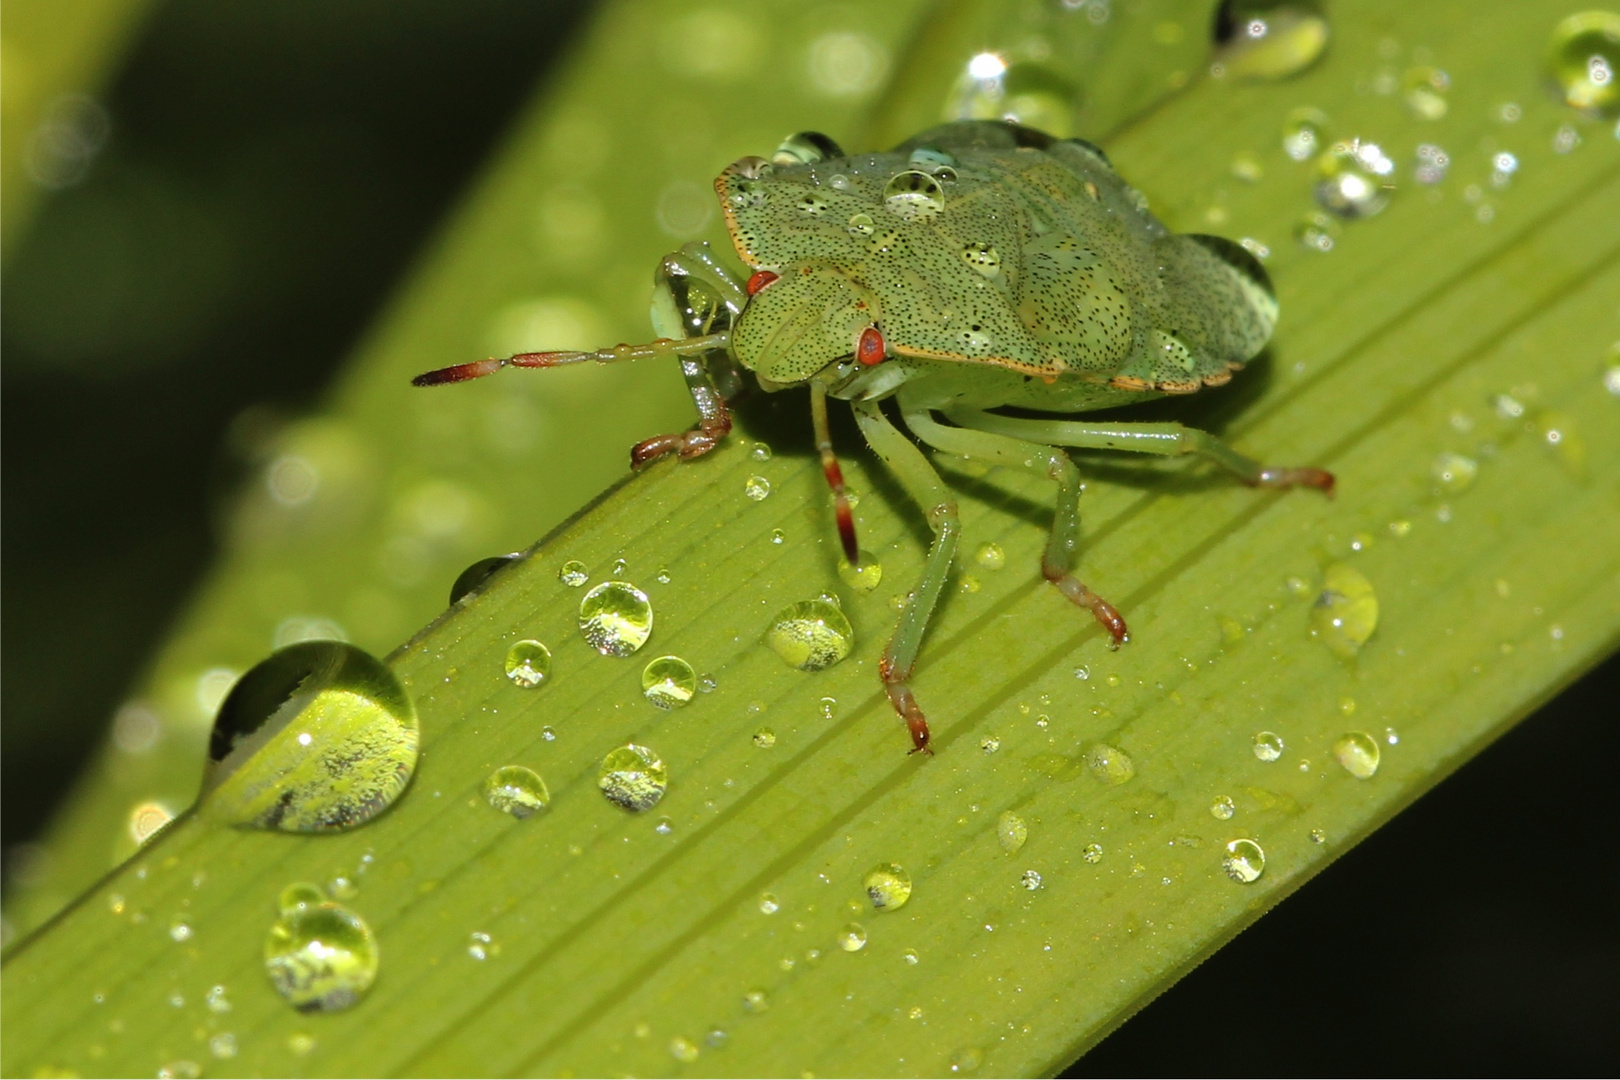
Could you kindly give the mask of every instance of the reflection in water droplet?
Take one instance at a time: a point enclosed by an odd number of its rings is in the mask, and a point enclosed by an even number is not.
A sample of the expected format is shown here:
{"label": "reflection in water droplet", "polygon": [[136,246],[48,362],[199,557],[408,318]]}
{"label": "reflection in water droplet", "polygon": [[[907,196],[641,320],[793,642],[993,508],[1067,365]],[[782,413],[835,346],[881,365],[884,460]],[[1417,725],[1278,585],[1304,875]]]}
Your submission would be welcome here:
{"label": "reflection in water droplet", "polygon": [[904,906],[909,899],[912,891],[912,882],[908,873],[899,864],[887,863],[873,868],[864,878],[863,886],[874,908],[880,911],[892,911]]}
{"label": "reflection in water droplet", "polygon": [[414,706],[390,668],[347,643],[323,641],[297,643],[273,654],[242,677],[222,703],[212,731],[200,808],[210,818],[231,824],[294,832],[335,831],[359,825],[389,807],[405,788],[417,762],[418,730]]}
{"label": "reflection in water droplet", "polygon": [[857,952],[865,948],[868,940],[866,929],[859,923],[852,922],[845,925],[839,933],[837,938],[840,948],[847,952]]}
{"label": "reflection in water droplet", "polygon": [[1234,816],[1236,809],[1234,800],[1230,796],[1221,795],[1212,800],[1209,810],[1212,816],[1219,820],[1228,820]]}
{"label": "reflection in water droplet", "polygon": [[883,573],[883,565],[868,553],[863,551],[859,553],[860,565],[854,568],[840,556],[838,567],[838,573],[841,580],[847,585],[861,593],[869,593],[875,590],[881,582]]}
{"label": "reflection in water droplet", "polygon": [[1345,770],[1358,779],[1369,779],[1377,772],[1380,759],[1380,749],[1376,740],[1369,734],[1358,731],[1344,734],[1333,745],[1334,757]]}
{"label": "reflection in water droplet", "polygon": [[769,728],[761,728],[752,736],[752,740],[755,745],[761,748],[769,748],[774,746],[776,742],[776,734]]}
{"label": "reflection in water droplet", "polygon": [[1470,488],[1477,476],[1478,468],[1477,462],[1463,455],[1452,453],[1442,453],[1435,460],[1431,468],[1431,474],[1444,492],[1454,495]]}
{"label": "reflection in water droplet", "polygon": [[853,644],[853,630],[848,620],[837,606],[820,598],[797,602],[780,611],[765,635],[766,641],[781,659],[791,666],[805,671],[819,671],[836,663],[848,656]]}
{"label": "reflection in water droplet", "polygon": [[1320,178],[1314,190],[1317,202],[1326,210],[1342,218],[1351,219],[1376,215],[1387,205],[1389,194],[1394,190],[1393,163],[1377,144],[1351,139],[1336,141],[1316,162]]}
{"label": "reflection in water droplet", "polygon": [[589,577],[586,565],[577,560],[568,560],[560,567],[558,576],[560,581],[568,587],[581,587],[588,581]]}
{"label": "reflection in water droplet", "polygon": [[976,1072],[982,1064],[983,1054],[978,1047],[964,1047],[953,1052],[949,1059],[948,1066],[950,1074],[962,1074]]}
{"label": "reflection in water droplet", "polygon": [[1450,87],[1449,76],[1442,70],[1431,67],[1415,67],[1407,71],[1402,78],[1402,96],[1409,111],[1415,118],[1432,121],[1444,118],[1448,109],[1448,103],[1445,96]]}
{"label": "reflection in water droplet", "polygon": [[608,799],[627,810],[639,812],[649,809],[658,803],[667,789],[667,771],[664,764],[653,751],[645,747],[631,744],[611,750],[604,758],[599,769],[598,785]]}
{"label": "reflection in water droplet", "polygon": [[745,480],[744,493],[747,498],[756,502],[766,499],[771,493],[771,484],[767,478],[757,475],[751,475]]}
{"label": "reflection in water droplet", "polygon": [[1024,846],[1028,835],[1028,826],[1021,817],[1010,811],[1003,811],[998,817],[997,834],[1001,847],[1009,854],[1014,854]]}
{"label": "reflection in water droplet", "polygon": [[1323,54],[1330,36],[1329,26],[1318,5],[1310,0],[1223,0],[1216,12],[1213,35],[1216,46],[1214,72],[1255,79],[1279,79],[1304,70]]}
{"label": "reflection in water droplet", "polygon": [[993,542],[989,542],[981,545],[976,549],[974,557],[978,565],[988,570],[998,570],[1004,567],[1006,562],[1006,555],[1004,550],[1000,545]]}
{"label": "reflection in water droplet", "polygon": [[1579,109],[1609,117],[1620,114],[1620,15],[1605,11],[1586,11],[1567,17],[1554,28],[1549,48],[1548,63],[1553,77],[1568,104]]}
{"label": "reflection in water droplet", "polygon": [[970,268],[987,278],[995,278],[1001,271],[1001,256],[995,247],[983,242],[966,244],[960,251],[961,256]]}
{"label": "reflection in water droplet", "polygon": [[493,574],[521,558],[522,552],[514,552],[509,554],[482,559],[466,568],[456,579],[451,588],[449,602],[453,605],[461,599],[478,591]]}
{"label": "reflection in water droplet", "polygon": [[498,768],[487,777],[483,786],[485,798],[492,807],[520,819],[525,818],[548,807],[550,799],[549,792],[542,778],[535,771],[523,766],[509,765]]}
{"label": "reflection in water droplet", "polygon": [[642,674],[642,687],[645,698],[656,707],[667,710],[685,706],[693,697],[698,685],[697,675],[691,665],[679,656],[662,656],[648,663]]}
{"label": "reflection in water droplet", "polygon": [[875,231],[875,223],[871,216],[863,212],[858,212],[850,216],[847,222],[847,229],[852,235],[871,236]]}
{"label": "reflection in water droplet", "polygon": [[1135,776],[1134,762],[1125,752],[1116,747],[1101,743],[1097,743],[1088,748],[1084,755],[1084,761],[1093,776],[1105,784],[1112,786],[1124,784]]}
{"label": "reflection in water droplet", "polygon": [[266,973],[281,996],[301,1012],[333,1012],[352,1006],[374,982],[378,966],[378,950],[369,927],[358,915],[335,903],[320,903],[283,911],[266,938],[263,953]]}
{"label": "reflection in water droplet", "polygon": [[1222,862],[1222,868],[1229,878],[1236,882],[1247,884],[1257,880],[1263,872],[1265,864],[1265,855],[1259,844],[1251,839],[1244,838],[1231,841],[1226,846],[1227,853]]}
{"label": "reflection in water droplet", "polygon": [[1083,848],[1081,854],[1082,860],[1089,864],[1096,864],[1102,859],[1104,852],[1102,847],[1095,843],[1090,843]]}
{"label": "reflection in water droplet", "polygon": [[942,212],[946,203],[941,182],[931,174],[917,170],[905,170],[892,177],[886,185],[883,194],[885,209],[906,221],[919,221],[926,220]]}
{"label": "reflection in water droplet", "polygon": [[551,667],[551,652],[543,643],[529,638],[514,643],[507,652],[504,665],[506,675],[515,685],[527,689],[537,688],[549,678]]}
{"label": "reflection in water droplet", "polygon": [[1370,637],[1376,628],[1379,612],[1378,600],[1372,584],[1358,571],[1344,563],[1334,563],[1324,569],[1324,586],[1310,612],[1311,633],[1325,644],[1334,654],[1346,659],[1353,658]]}
{"label": "reflection in water droplet", "polygon": [[1262,762],[1274,762],[1280,758],[1285,748],[1284,740],[1277,733],[1269,731],[1260,731],[1253,736],[1252,743],[1254,756]]}
{"label": "reflection in water droplet", "polygon": [[1037,890],[1042,887],[1043,880],[1041,874],[1033,869],[1030,869],[1023,872],[1020,879],[1020,883],[1024,889],[1031,891]]}
{"label": "reflection in water droplet", "polygon": [[583,596],[579,611],[579,627],[585,641],[603,655],[619,657],[629,656],[641,648],[649,637],[653,626],[653,611],[647,595],[629,583],[618,581],[609,581],[595,586]]}

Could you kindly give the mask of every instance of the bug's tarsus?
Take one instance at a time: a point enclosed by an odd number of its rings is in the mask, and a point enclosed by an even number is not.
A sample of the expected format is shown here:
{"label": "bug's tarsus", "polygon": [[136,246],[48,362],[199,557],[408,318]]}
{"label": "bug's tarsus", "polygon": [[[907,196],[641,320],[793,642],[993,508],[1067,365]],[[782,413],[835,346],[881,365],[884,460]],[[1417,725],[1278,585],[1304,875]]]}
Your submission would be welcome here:
{"label": "bug's tarsus", "polygon": [[1331,498],[1334,494],[1336,479],[1333,473],[1323,469],[1311,467],[1299,468],[1265,468],[1253,482],[1254,486],[1277,488],[1288,488],[1298,486],[1310,487],[1321,491]]}
{"label": "bug's tarsus", "polygon": [[897,668],[889,652],[886,650],[880,661],[880,674],[887,694],[895,710],[905,722],[915,745],[909,754],[922,753],[932,757],[934,753],[930,745],[931,733],[926,719],[907,683],[911,673],[909,666],[903,669]]}
{"label": "bug's tarsus", "polygon": [[1077,605],[1089,610],[1110,636],[1110,647],[1116,649],[1129,641],[1129,633],[1125,620],[1116,608],[1077,579],[1064,567],[1043,560],[1043,576],[1065,596]]}

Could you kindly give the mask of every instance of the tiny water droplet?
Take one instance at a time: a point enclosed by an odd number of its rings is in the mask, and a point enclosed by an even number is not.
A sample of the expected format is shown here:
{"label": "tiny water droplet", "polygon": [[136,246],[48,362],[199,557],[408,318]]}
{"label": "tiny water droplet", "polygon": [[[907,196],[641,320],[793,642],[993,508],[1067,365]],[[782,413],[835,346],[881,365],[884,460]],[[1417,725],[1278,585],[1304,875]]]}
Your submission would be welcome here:
{"label": "tiny water droplet", "polygon": [[1235,815],[1236,809],[1234,800],[1230,796],[1222,795],[1212,800],[1209,809],[1212,816],[1219,820],[1229,820]]}
{"label": "tiny water droplet", "polygon": [[1343,563],[1334,563],[1324,569],[1324,587],[1310,610],[1311,633],[1320,640],[1336,655],[1347,660],[1354,657],[1376,629],[1379,612],[1378,600],[1373,585],[1359,571]]}
{"label": "tiny water droplet", "polygon": [[357,885],[347,877],[339,875],[335,877],[328,883],[327,892],[334,900],[346,900],[351,899],[358,895],[359,889]]}
{"label": "tiny water droplet", "polygon": [[514,643],[508,650],[504,665],[506,677],[519,687],[529,689],[537,688],[547,681],[550,675],[552,658],[549,648],[538,640],[526,639]]}
{"label": "tiny water droplet", "polygon": [[847,222],[847,229],[850,234],[862,236],[871,236],[875,231],[875,223],[871,216],[863,212],[858,212],[850,216]]}
{"label": "tiny water droplet", "polygon": [[674,823],[669,817],[661,817],[655,825],[655,831],[660,835],[667,836],[672,834],[674,830]]}
{"label": "tiny water droplet", "polygon": [[178,943],[183,943],[190,940],[193,935],[193,929],[184,916],[177,915],[171,921],[169,927],[169,935],[172,940]]}
{"label": "tiny water droplet", "polygon": [[1394,165],[1378,145],[1357,139],[1335,141],[1317,160],[1318,181],[1314,190],[1317,202],[1322,208],[1339,217],[1349,219],[1374,216],[1383,210],[1394,187]]}
{"label": "tiny water droplet", "polygon": [[1326,144],[1328,126],[1328,118],[1318,110],[1305,108],[1293,111],[1288,118],[1283,131],[1282,140],[1283,149],[1293,161],[1303,162],[1312,159]]}
{"label": "tiny water droplet", "polygon": [[1451,494],[1459,493],[1471,487],[1477,475],[1479,465],[1472,459],[1456,453],[1442,453],[1435,460],[1431,468],[1431,474],[1444,492]]}
{"label": "tiny water droplet", "polygon": [[981,751],[986,754],[992,754],[998,751],[1001,747],[1001,741],[998,736],[990,735],[981,740],[980,747]]}
{"label": "tiny water droplet", "polygon": [[917,170],[905,170],[894,175],[886,184],[883,192],[884,208],[890,213],[908,222],[924,221],[941,213],[946,205],[941,181],[930,173]]}
{"label": "tiny water droplet", "polygon": [[1410,113],[1417,119],[1431,121],[1442,119],[1448,111],[1447,93],[1450,87],[1450,79],[1446,72],[1436,68],[1424,66],[1408,69],[1402,78],[1402,97]]}
{"label": "tiny water droplet", "polygon": [[868,939],[866,930],[860,923],[852,922],[845,925],[838,934],[837,940],[840,948],[847,952],[858,952],[866,947]]}
{"label": "tiny water droplet", "polygon": [[1594,10],[1574,14],[1561,21],[1552,32],[1547,61],[1553,77],[1569,106],[1598,115],[1612,117],[1620,114],[1620,16],[1611,12]]}
{"label": "tiny water droplet", "polygon": [[[161,1080],[194,1080],[201,1076],[201,1067],[197,1062],[187,1059],[180,1059],[168,1062],[159,1068],[156,1075]],[[78,1073],[70,1071],[53,1072],[48,1070],[37,1070],[35,1076],[52,1076],[75,1077]]]}
{"label": "tiny water droplet", "polygon": [[1014,854],[1024,846],[1028,836],[1028,826],[1020,816],[1010,811],[1004,811],[998,816],[997,833],[999,843],[1008,854]]}
{"label": "tiny water droplet", "polygon": [[668,1050],[675,1059],[684,1063],[689,1063],[698,1059],[700,1052],[700,1048],[690,1040],[682,1036],[677,1036],[671,1039]]}
{"label": "tiny water droplet", "polygon": [[667,568],[661,568],[655,576],[655,580],[661,584],[669,584],[672,580],[672,576],[671,571]]}
{"label": "tiny water droplet", "polygon": [[1345,770],[1358,779],[1369,779],[1376,773],[1380,758],[1380,749],[1376,740],[1369,734],[1358,731],[1344,734],[1333,745],[1334,757]]}
{"label": "tiny water droplet", "polygon": [[965,1047],[953,1051],[948,1062],[948,1069],[951,1074],[963,1074],[975,1072],[980,1068],[983,1060],[983,1053],[978,1047]]}
{"label": "tiny water droplet", "polygon": [[821,599],[796,602],[779,612],[766,634],[766,641],[781,659],[792,667],[807,671],[819,671],[839,662],[849,654],[853,644],[853,630],[848,620],[836,605]]}
{"label": "tiny water droplet", "polygon": [[770,1004],[768,992],[763,989],[755,988],[744,993],[743,1000],[743,1009],[750,1014],[759,1014],[769,1010]]}
{"label": "tiny water droplet", "polygon": [[764,748],[769,748],[774,746],[776,742],[776,734],[769,728],[760,728],[752,737],[752,741],[757,747]]}
{"label": "tiny water droplet", "polygon": [[543,741],[550,742],[555,741],[557,737],[555,729],[548,725],[542,727],[540,734]]}
{"label": "tiny water droplet", "polygon": [[1101,861],[1104,853],[1103,848],[1099,845],[1095,843],[1089,843],[1082,849],[1081,856],[1084,861],[1089,864],[1095,864]]}
{"label": "tiny water droplet", "polygon": [[647,595],[632,585],[622,581],[608,581],[593,587],[582,597],[578,622],[582,636],[591,647],[606,656],[623,657],[631,655],[645,644],[653,628],[653,610]]}
{"label": "tiny water droplet", "polygon": [[651,749],[633,744],[613,749],[604,757],[599,769],[598,786],[609,800],[629,811],[638,812],[648,810],[659,802],[667,788],[668,780],[666,766]]}
{"label": "tiny water droplet", "polygon": [[777,528],[772,530],[770,537],[771,543],[775,545],[780,545],[784,543],[786,538],[786,534],[784,530]]}
{"label": "tiny water droplet", "polygon": [[587,568],[583,563],[577,560],[568,560],[560,567],[558,576],[560,581],[566,586],[576,588],[585,585],[589,579]]}
{"label": "tiny water droplet", "polygon": [[751,475],[744,482],[744,493],[747,498],[756,502],[762,501],[770,495],[772,488],[769,480],[763,476]]}
{"label": "tiny water droplet", "polygon": [[1319,212],[1307,215],[1295,229],[1295,237],[1299,244],[1306,249],[1324,253],[1332,251],[1336,243],[1341,230],[1339,226],[1329,215]]}
{"label": "tiny water droplet", "polygon": [[881,911],[892,911],[904,906],[909,900],[912,890],[912,880],[903,867],[894,863],[885,863],[873,868],[864,878],[863,886],[874,909]]}
{"label": "tiny water droplet", "polygon": [[205,1004],[209,1011],[217,1015],[223,1014],[231,1011],[232,1007],[226,988],[222,985],[213,985],[205,995]]}
{"label": "tiny water droplet", "polygon": [[281,996],[301,1012],[332,1012],[350,1007],[370,988],[378,970],[378,950],[369,927],[358,915],[336,903],[326,902],[283,911],[266,938],[263,953],[266,973]]}
{"label": "tiny water droplet", "polygon": [[642,686],[644,698],[657,708],[668,710],[683,706],[690,702],[698,686],[697,676],[691,665],[681,657],[671,655],[657,658],[647,664],[642,675]]}
{"label": "tiny water droplet", "polygon": [[298,882],[286,886],[278,896],[278,909],[284,914],[295,913],[326,902],[327,896],[320,886],[306,882]]}
{"label": "tiny water droplet", "polygon": [[208,817],[230,824],[293,832],[339,831],[359,825],[386,809],[402,794],[416,765],[419,735],[414,705],[389,667],[352,645],[334,641],[308,641],[281,648],[241,677],[221,705],[212,730],[200,808]]}
{"label": "tiny water droplet", "polygon": [[498,571],[522,558],[522,552],[514,552],[509,554],[482,559],[470,565],[458,576],[451,587],[449,601],[453,605],[463,598],[478,591],[490,577]]}
{"label": "tiny water droplet", "polygon": [[882,581],[883,566],[873,557],[864,551],[860,553],[860,565],[853,567],[841,556],[838,566],[838,573],[841,580],[847,585],[861,593],[872,593]]}
{"label": "tiny water droplet", "polygon": [[960,251],[961,256],[970,268],[986,278],[994,278],[1001,273],[1001,257],[996,248],[986,242],[968,243]]}
{"label": "tiny water droplet", "polygon": [[1085,752],[1084,761],[1091,774],[1105,784],[1111,786],[1121,785],[1132,779],[1135,774],[1134,762],[1125,752],[1116,747],[1101,743],[1091,745]]}
{"label": "tiny water droplet", "polygon": [[217,1058],[223,1060],[234,1058],[238,1052],[238,1043],[234,1033],[224,1032],[213,1035],[209,1040],[210,1052]]}
{"label": "tiny water droplet", "polygon": [[469,957],[478,961],[483,961],[499,952],[498,946],[494,945],[490,934],[478,931],[474,931],[469,934],[467,950]]}
{"label": "tiny water droplet", "polygon": [[1327,836],[1324,830],[1317,828],[1312,828],[1308,835],[1312,843],[1320,845],[1326,842]]}
{"label": "tiny water droplet", "polygon": [[1042,875],[1037,871],[1030,869],[1023,872],[1020,879],[1020,883],[1025,890],[1034,891],[1040,889],[1043,882]]}
{"label": "tiny water droplet", "polygon": [[776,913],[780,910],[780,903],[778,899],[774,894],[768,892],[761,894],[758,903],[758,907],[761,913],[767,915],[772,915]]}
{"label": "tiny water droplet", "polygon": [[1280,758],[1285,748],[1284,740],[1277,733],[1269,731],[1259,731],[1252,737],[1252,745],[1254,756],[1262,762],[1275,762]]}
{"label": "tiny water droplet", "polygon": [[517,765],[508,765],[496,769],[486,778],[483,787],[485,797],[490,806],[521,820],[547,808],[550,801],[549,791],[542,777],[532,769]]}
{"label": "tiny water droplet", "polygon": [[988,542],[981,545],[976,549],[974,557],[978,565],[987,570],[998,570],[1004,567],[1006,562],[1006,555],[1004,550],[998,543]]}
{"label": "tiny water droplet", "polygon": [[770,460],[772,456],[772,450],[770,446],[763,442],[757,442],[750,448],[749,455],[752,460],[759,462],[764,462]]}
{"label": "tiny water droplet", "polygon": [[1259,844],[1251,839],[1241,838],[1230,841],[1226,846],[1227,853],[1222,862],[1222,869],[1232,881],[1244,884],[1252,883],[1262,875],[1265,864],[1265,855]]}
{"label": "tiny water droplet", "polygon": [[1211,73],[1260,80],[1280,79],[1306,69],[1323,54],[1330,36],[1329,24],[1316,4],[1306,0],[1223,0],[1217,10],[1214,26],[1215,59]]}

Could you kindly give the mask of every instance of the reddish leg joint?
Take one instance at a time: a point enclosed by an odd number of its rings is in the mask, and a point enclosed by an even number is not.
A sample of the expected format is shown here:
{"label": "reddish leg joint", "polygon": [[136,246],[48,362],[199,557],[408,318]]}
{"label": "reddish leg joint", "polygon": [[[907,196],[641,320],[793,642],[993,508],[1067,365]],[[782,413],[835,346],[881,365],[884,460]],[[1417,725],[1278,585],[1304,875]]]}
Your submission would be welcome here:
{"label": "reddish leg joint", "polygon": [[930,746],[931,734],[925,717],[906,683],[911,672],[898,672],[894,670],[891,658],[885,653],[880,663],[880,671],[887,694],[898,715],[905,721],[914,743],[912,754],[923,753],[932,756],[933,752]]}
{"label": "reddish leg joint", "polygon": [[1129,639],[1127,626],[1124,619],[1113,605],[1092,591],[1071,574],[1062,569],[1043,565],[1043,576],[1065,596],[1077,605],[1090,611],[1111,637],[1111,647],[1117,648]]}
{"label": "reddish leg joint", "polygon": [[1255,480],[1251,481],[1252,486],[1276,488],[1287,488],[1297,486],[1311,487],[1322,491],[1330,497],[1334,494],[1335,478],[1331,472],[1317,468],[1272,468],[1264,469]]}
{"label": "reddish leg joint", "polygon": [[704,419],[697,427],[682,433],[657,436],[644,440],[631,449],[631,465],[637,467],[669,453],[677,453],[682,460],[693,459],[709,452],[730,432],[732,424],[729,411],[723,408],[717,415]]}

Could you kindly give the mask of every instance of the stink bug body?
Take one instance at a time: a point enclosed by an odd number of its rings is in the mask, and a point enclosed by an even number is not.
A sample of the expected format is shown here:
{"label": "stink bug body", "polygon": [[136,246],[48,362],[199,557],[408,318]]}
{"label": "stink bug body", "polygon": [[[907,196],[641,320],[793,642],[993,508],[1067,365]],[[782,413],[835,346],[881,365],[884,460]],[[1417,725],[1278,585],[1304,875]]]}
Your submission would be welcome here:
{"label": "stink bug body", "polygon": [[886,691],[920,751],[929,750],[929,727],[908,686],[926,624],[945,581],[960,536],[956,500],[916,445],[895,427],[879,404],[892,397],[906,426],[921,442],[945,452],[1039,472],[1058,483],[1057,508],[1041,571],[1065,596],[1091,612],[1119,645],[1128,638],[1123,616],[1070,572],[1078,540],[1080,475],[1062,446],[1204,456],[1253,486],[1333,488],[1332,474],[1313,468],[1267,468],[1204,433],[1175,423],[1088,423],[1007,415],[993,410],[1009,407],[1051,414],[1080,413],[1223,384],[1266,344],[1278,316],[1266,272],[1244,248],[1222,238],[1169,233],[1096,147],[1003,122],[967,120],[930,129],[887,153],[848,156],[825,136],[807,132],[785,140],[772,159],[744,158],[726,168],[714,183],[733,245],[752,276],[739,280],[698,243],[665,257],[656,276],[653,316],[658,341],[591,352],[542,352],[464,364],[419,376],[418,386],[459,381],[511,367],[678,356],[701,420],[693,430],[646,440],[631,451],[635,464],[672,452],[688,459],[711,450],[731,427],[726,401],[741,385],[738,367],[750,370],[767,392],[808,385],[818,449],[835,498],[841,540],[852,565],[858,560],[854,528],[828,429],[826,398],[848,400],[867,442],[923,510],[935,535],[925,568],[879,665]]}

